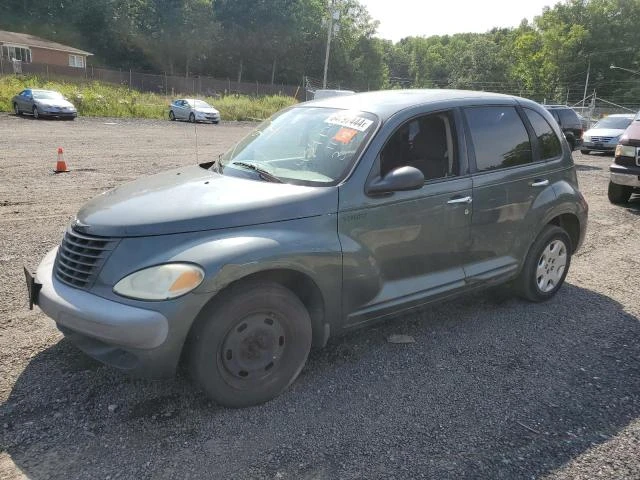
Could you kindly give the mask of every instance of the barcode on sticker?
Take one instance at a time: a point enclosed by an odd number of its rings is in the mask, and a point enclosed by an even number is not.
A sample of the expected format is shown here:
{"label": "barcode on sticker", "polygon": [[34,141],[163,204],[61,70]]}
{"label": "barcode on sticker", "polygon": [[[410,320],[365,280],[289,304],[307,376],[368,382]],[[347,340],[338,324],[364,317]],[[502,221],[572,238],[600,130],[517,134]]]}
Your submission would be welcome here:
{"label": "barcode on sticker", "polygon": [[327,118],[324,122],[331,124],[349,128],[357,130],[363,132],[367,130],[373,123],[373,121],[359,116],[347,113],[336,113]]}

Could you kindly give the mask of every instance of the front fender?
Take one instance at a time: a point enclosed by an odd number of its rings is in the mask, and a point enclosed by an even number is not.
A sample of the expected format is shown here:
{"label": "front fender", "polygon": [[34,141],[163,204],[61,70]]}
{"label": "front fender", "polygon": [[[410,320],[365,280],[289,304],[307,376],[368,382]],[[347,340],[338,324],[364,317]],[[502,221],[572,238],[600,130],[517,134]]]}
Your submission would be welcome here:
{"label": "front fender", "polygon": [[[187,262],[199,265],[205,270],[205,279],[201,285],[184,299],[186,304],[191,297],[195,307],[201,306],[231,283],[254,274],[271,270],[291,270],[304,275],[314,282],[320,291],[325,303],[325,317],[333,322],[341,320],[342,254],[337,235],[337,222],[335,214],[319,216],[252,226],[182,234],[126,238],[122,240],[105,264],[93,289],[96,294],[109,298],[116,298],[123,303],[137,304],[137,301],[116,296],[112,291],[113,285],[126,276],[140,269],[169,262]],[[181,303],[176,300],[169,303]]]}

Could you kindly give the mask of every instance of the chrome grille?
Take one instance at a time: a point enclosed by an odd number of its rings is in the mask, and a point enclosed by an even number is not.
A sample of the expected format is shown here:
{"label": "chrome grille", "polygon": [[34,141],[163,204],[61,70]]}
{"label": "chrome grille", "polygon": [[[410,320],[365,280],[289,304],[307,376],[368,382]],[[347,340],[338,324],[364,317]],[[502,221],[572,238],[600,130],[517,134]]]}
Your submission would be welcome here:
{"label": "chrome grille", "polygon": [[596,143],[607,143],[611,141],[614,137],[610,136],[592,136],[591,138],[591,142]]}
{"label": "chrome grille", "polygon": [[92,236],[80,233],[69,228],[66,232],[59,248],[55,263],[55,275],[61,281],[73,287],[84,289],[90,288],[108,256],[120,240],[116,238]]}

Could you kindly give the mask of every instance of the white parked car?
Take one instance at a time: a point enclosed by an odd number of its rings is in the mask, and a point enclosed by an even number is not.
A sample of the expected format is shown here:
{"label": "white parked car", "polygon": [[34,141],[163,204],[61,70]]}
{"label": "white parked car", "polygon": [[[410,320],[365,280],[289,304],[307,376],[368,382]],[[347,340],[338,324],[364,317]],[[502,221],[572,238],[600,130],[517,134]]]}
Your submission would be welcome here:
{"label": "white parked car", "polygon": [[204,101],[196,99],[177,99],[171,103],[169,111],[169,118],[171,121],[178,120],[187,120],[192,123],[199,122],[211,122],[215,124],[219,123],[221,117],[219,111]]}
{"label": "white parked car", "polygon": [[583,144],[580,150],[582,154],[588,154],[592,151],[610,152],[614,152],[620,138],[623,133],[633,120],[635,114],[614,114],[605,117],[599,121],[590,129],[583,134]]}

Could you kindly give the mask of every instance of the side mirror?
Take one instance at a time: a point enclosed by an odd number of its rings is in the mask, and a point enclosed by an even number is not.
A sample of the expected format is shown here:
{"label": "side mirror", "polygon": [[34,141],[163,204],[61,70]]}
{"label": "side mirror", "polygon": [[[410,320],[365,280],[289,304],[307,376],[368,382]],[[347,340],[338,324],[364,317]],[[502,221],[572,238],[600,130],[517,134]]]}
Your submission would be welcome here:
{"label": "side mirror", "polygon": [[422,188],[425,180],[422,172],[417,168],[409,166],[403,166],[395,169],[389,172],[382,178],[378,177],[367,187],[367,194],[387,194],[399,191],[416,190]]}

